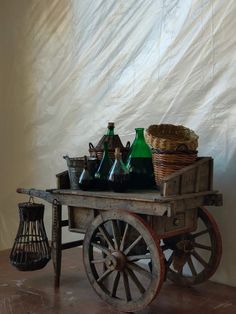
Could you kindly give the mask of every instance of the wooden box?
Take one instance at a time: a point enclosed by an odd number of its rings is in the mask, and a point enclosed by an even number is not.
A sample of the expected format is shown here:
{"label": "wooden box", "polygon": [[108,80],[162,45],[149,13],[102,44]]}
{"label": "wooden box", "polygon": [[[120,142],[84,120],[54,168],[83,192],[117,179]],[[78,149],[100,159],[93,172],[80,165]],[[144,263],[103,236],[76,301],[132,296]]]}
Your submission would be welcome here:
{"label": "wooden box", "polygon": [[160,189],[161,189],[161,196],[170,196],[186,194],[191,193],[195,193],[208,191],[212,191],[213,181],[213,159],[210,157],[202,157],[197,159],[195,163],[182,169],[177,171],[170,175],[165,177],[162,181]]}

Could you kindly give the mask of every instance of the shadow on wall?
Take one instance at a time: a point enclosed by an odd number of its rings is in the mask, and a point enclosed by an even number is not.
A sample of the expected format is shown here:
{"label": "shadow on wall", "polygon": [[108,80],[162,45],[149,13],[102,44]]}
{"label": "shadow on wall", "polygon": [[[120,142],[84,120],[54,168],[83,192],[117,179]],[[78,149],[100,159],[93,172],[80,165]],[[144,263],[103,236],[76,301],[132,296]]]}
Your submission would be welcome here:
{"label": "shadow on wall", "polygon": [[31,37],[25,35],[30,31],[27,22],[27,17],[30,13],[27,1],[22,1],[19,4],[14,1],[1,1],[0,19],[1,23],[0,32],[0,38],[2,54],[0,61],[1,66],[2,84],[0,107],[0,141],[2,146],[2,150],[0,156],[1,171],[0,200],[0,249],[11,248],[18,226],[18,213],[17,202],[27,201],[16,194],[16,187],[31,183],[31,176],[34,166],[34,152],[33,148],[34,140],[34,127],[31,122],[34,111],[36,100],[34,96],[34,90],[32,74],[32,54],[30,54],[30,44],[27,40]]}

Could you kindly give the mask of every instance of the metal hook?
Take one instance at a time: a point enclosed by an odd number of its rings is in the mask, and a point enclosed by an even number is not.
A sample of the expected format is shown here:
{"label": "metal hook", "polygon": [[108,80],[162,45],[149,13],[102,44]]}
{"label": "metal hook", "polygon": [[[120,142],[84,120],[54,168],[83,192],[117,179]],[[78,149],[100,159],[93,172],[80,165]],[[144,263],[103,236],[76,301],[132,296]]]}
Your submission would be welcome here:
{"label": "metal hook", "polygon": [[34,204],[34,198],[35,197],[31,196],[29,197],[29,201],[27,201],[31,204]]}

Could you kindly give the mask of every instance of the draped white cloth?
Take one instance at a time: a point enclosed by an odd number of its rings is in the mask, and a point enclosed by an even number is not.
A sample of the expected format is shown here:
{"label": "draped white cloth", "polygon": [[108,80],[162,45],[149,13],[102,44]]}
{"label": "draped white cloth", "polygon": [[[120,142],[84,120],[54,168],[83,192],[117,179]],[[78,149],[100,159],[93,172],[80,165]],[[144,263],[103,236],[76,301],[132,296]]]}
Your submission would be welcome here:
{"label": "draped white cloth", "polygon": [[[96,143],[104,133],[108,121],[114,121],[122,142],[133,139],[135,127],[147,127],[151,124],[168,123],[181,124],[194,129],[199,136],[199,156],[213,156],[215,161],[214,176],[214,186],[224,194],[224,208],[212,208],[211,211],[219,224],[223,239],[223,256],[221,264],[213,280],[236,286],[236,218],[234,185],[236,176],[235,164],[236,116],[236,56],[235,52],[236,4],[233,0],[31,0],[0,0],[0,87],[0,136],[3,150],[0,155],[1,175],[1,187],[0,248],[6,248],[12,246],[18,223],[17,203],[27,198],[15,194],[16,187],[55,188],[55,174],[66,169],[66,164],[62,157],[65,153],[71,156],[82,156],[88,152],[88,142]],[[45,212],[46,225],[49,232],[51,222],[50,211]]]}

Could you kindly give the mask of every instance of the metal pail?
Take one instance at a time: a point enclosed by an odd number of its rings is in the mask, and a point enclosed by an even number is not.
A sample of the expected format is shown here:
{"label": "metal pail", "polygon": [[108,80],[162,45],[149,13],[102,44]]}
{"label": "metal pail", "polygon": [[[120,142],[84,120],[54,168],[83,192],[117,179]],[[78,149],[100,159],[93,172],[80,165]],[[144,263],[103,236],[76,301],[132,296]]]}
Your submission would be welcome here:
{"label": "metal pail", "polygon": [[[84,168],[84,157],[72,157],[72,158],[67,155],[62,157],[67,161],[68,171],[69,176],[70,184],[71,189],[79,189],[79,179],[82,172]],[[95,174],[97,167],[97,158],[93,157],[87,157],[88,165],[88,169],[93,177],[94,173]]]}

